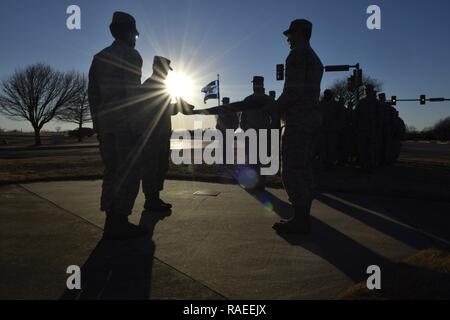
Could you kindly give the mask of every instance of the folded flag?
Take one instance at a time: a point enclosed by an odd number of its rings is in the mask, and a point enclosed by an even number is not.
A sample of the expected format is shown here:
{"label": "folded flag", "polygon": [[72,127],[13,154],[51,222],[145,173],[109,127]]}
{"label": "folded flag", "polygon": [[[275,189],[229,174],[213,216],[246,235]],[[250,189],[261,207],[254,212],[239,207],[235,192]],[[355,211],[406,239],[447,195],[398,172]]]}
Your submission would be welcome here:
{"label": "folded flag", "polygon": [[211,82],[203,88],[202,88],[201,92],[205,93],[204,102],[205,104],[208,99],[216,98],[217,100],[219,93],[219,80],[216,80]]}

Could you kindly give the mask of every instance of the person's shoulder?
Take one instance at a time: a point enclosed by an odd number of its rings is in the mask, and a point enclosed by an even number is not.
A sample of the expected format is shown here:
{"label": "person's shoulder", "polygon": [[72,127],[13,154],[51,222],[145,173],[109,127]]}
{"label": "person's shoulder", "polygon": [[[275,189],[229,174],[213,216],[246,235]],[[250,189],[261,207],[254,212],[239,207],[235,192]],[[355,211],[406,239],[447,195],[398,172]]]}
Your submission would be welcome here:
{"label": "person's shoulder", "polygon": [[108,46],[98,52],[94,55],[94,59],[96,58],[100,58],[105,56],[111,54],[111,53],[113,50],[114,52],[112,44],[111,46],[110,44],[110,46]]}

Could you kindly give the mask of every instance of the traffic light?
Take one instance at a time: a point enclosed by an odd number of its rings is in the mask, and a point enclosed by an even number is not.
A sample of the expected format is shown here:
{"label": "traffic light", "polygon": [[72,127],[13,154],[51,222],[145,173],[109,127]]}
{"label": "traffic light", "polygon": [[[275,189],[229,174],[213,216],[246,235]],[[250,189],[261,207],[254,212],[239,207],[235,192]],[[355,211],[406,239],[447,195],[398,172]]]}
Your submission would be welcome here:
{"label": "traffic light", "polygon": [[276,78],[279,82],[280,81],[284,80],[284,64],[277,64],[276,67]]}
{"label": "traffic light", "polygon": [[396,96],[392,96],[391,99],[391,105],[396,106],[397,104],[397,97]]}
{"label": "traffic light", "polygon": [[426,95],[421,95],[420,98],[420,105],[425,105],[426,103]]}

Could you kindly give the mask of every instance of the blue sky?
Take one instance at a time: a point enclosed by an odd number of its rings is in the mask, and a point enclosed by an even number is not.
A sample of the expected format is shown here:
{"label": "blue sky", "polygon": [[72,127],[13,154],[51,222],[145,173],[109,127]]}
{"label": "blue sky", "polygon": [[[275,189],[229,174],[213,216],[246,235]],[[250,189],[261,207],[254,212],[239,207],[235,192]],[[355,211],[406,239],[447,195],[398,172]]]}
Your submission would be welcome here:
{"label": "blue sky", "polygon": [[[389,96],[394,94],[401,98],[416,98],[421,94],[450,97],[450,18],[450,2],[445,0],[414,1],[316,0],[242,1],[102,0],[94,1],[2,0],[0,4],[0,36],[2,43],[0,54],[0,78],[5,78],[17,68],[37,62],[45,62],[60,70],[74,69],[87,72],[93,55],[112,42],[108,28],[113,12],[119,9],[135,15],[141,35],[136,48],[144,58],[144,80],[150,73],[153,55],[164,55],[172,60],[174,69],[183,71],[193,78],[195,85],[192,103],[204,108],[200,88],[220,75],[222,96],[229,96],[233,102],[251,93],[251,79],[253,75],[265,76],[267,90],[281,91],[282,83],[275,81],[275,64],[284,62],[289,50],[282,32],[294,18],[307,18],[314,23],[312,46],[325,64],[351,64],[359,62],[365,73],[383,82],[384,91]],[[437,120],[450,115],[450,103],[430,103],[424,108],[415,103],[402,103],[397,107],[407,124],[422,128],[434,124]],[[366,9],[372,3],[381,7],[382,29],[373,31],[366,29]],[[81,7],[81,30],[69,31],[66,27],[66,9],[72,3]],[[28,123],[7,120],[0,115],[0,128],[30,130]],[[337,78],[346,77],[347,73],[325,74],[322,84],[322,92]],[[176,128],[191,127],[193,118],[177,116],[174,122]],[[65,129],[74,126],[60,123],[51,123],[47,129],[59,126]],[[212,124],[211,118],[196,118],[205,120],[205,127]],[[206,106],[213,106],[216,101],[209,101]]]}

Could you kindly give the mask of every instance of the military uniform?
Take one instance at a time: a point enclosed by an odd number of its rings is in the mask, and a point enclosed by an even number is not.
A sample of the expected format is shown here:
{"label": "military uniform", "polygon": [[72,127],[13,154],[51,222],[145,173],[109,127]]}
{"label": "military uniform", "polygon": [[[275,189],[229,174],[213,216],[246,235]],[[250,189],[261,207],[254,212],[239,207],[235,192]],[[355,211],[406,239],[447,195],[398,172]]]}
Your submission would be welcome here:
{"label": "military uniform", "polygon": [[333,97],[328,100],[324,100],[320,103],[319,108],[321,112],[322,116],[322,125],[320,147],[320,159],[322,164],[329,165],[333,165],[337,161],[338,141],[338,134],[340,127],[340,119],[341,115],[338,103],[334,99]]}
{"label": "military uniform", "polygon": [[[266,153],[270,154],[270,139],[271,115],[269,111],[263,108],[274,100],[271,97],[262,92],[260,93],[254,93],[243,100],[250,105],[259,105],[259,108],[243,111],[241,115],[240,125],[243,130],[255,129],[257,141],[256,146],[256,152],[259,154],[261,139],[260,141],[259,129],[267,129]],[[257,157],[258,163],[254,164],[247,163],[248,167],[255,172],[257,179],[255,183],[255,187],[260,189],[265,187],[265,177],[260,175],[261,162],[259,163],[259,157]],[[250,158],[250,145],[246,143],[246,156],[248,162]],[[254,82],[258,81],[262,87],[263,85],[263,77],[254,77]]]}
{"label": "military uniform", "polygon": [[143,83],[143,90],[148,98],[143,101],[143,115],[140,126],[142,134],[146,137],[143,152],[143,178],[142,182],[143,192],[147,195],[157,193],[163,189],[165,180],[169,166],[170,152],[170,140],[172,129],[171,120],[171,116],[176,115],[178,111],[174,104],[171,104],[171,98],[165,88],[165,84],[163,80],[153,76]]}
{"label": "military uniform", "polygon": [[98,134],[100,145],[100,150],[104,165],[104,171],[101,201],[101,210],[114,215],[130,215],[139,189],[140,176],[139,159],[135,157],[138,146],[138,133],[134,130],[135,118],[133,114],[136,110],[136,97],[141,79],[142,58],[137,51],[119,40],[115,40],[113,44],[95,55],[89,73],[89,84],[88,91],[90,107],[94,128]]}
{"label": "military uniform", "polygon": [[[216,129],[220,131],[222,133],[223,139],[223,147],[222,145],[223,153],[223,162],[225,165],[226,161],[227,147],[226,149],[227,143],[226,130],[231,129],[235,131],[239,126],[239,118],[237,114],[238,113],[221,113],[216,116]],[[224,105],[228,105],[230,101],[228,97],[224,97],[222,100],[222,104]]]}
{"label": "military uniform", "polygon": [[277,105],[284,111],[282,118],[286,120],[282,140],[282,179],[290,200],[294,207],[300,208],[299,212],[304,212],[303,217],[296,217],[302,222],[309,218],[310,207],[315,195],[312,162],[314,148],[322,120],[318,107],[320,92],[320,86],[323,74],[323,66],[319,58],[309,44],[292,49],[286,60],[286,77],[283,92],[277,101]]}
{"label": "military uniform", "polygon": [[380,113],[379,102],[374,95],[370,95],[361,100],[355,109],[355,122],[357,138],[358,158],[362,168],[369,171],[375,168],[377,160],[377,153],[379,141],[381,139],[380,126]]}

